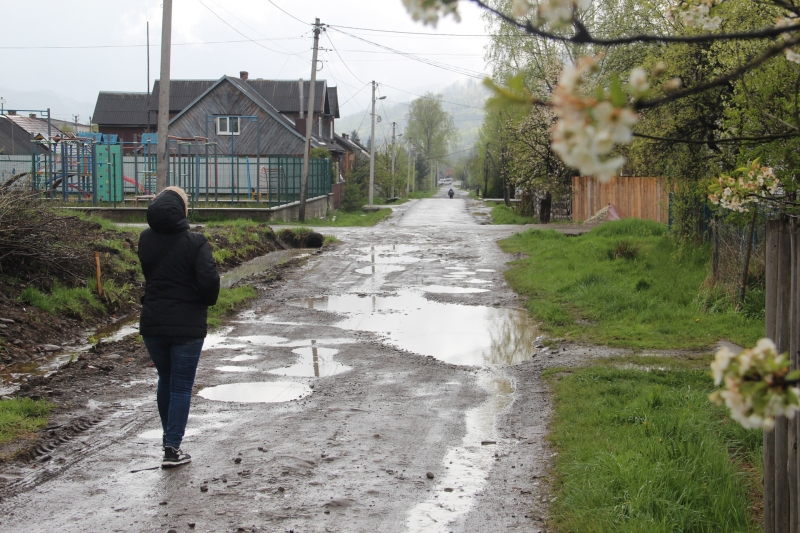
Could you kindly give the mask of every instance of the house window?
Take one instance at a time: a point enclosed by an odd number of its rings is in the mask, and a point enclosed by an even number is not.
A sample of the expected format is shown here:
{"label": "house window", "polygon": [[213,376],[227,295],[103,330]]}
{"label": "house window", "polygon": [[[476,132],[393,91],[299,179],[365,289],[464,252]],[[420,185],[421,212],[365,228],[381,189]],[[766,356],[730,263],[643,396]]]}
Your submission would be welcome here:
{"label": "house window", "polygon": [[239,120],[239,116],[221,116],[216,118],[217,130],[217,135],[240,135]]}

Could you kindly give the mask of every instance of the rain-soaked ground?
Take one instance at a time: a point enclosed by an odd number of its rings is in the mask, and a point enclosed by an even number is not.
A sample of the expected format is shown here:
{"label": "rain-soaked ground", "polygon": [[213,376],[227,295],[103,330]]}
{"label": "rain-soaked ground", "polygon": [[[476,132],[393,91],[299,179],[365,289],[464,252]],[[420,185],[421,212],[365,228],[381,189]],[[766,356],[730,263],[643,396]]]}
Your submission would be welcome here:
{"label": "rain-soaked ground", "polygon": [[292,272],[227,325],[207,338],[199,367],[189,424],[182,448],[193,456],[193,464],[170,470],[159,470],[161,432],[155,405],[155,373],[133,377],[120,388],[83,399],[87,411],[99,413],[100,422],[32,467],[5,468],[1,478],[9,495],[0,504],[1,531],[142,531],[449,532],[540,531],[548,496],[542,489],[550,455],[544,438],[550,406],[539,374],[545,366],[575,364],[590,350],[572,347],[543,348],[536,328],[501,275],[509,258],[495,243],[520,228],[479,225],[468,210],[465,196],[447,199],[441,191],[436,198],[398,205],[390,219],[374,228],[327,228],[344,242],[323,254],[311,256],[305,266]]}

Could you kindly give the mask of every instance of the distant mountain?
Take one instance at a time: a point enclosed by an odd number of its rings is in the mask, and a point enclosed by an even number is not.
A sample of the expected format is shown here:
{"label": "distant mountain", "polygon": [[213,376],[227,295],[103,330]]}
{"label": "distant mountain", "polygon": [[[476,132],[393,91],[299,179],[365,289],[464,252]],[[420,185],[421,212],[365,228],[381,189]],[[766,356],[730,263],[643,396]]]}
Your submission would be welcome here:
{"label": "distant mountain", "polygon": [[[474,80],[458,81],[434,93],[442,95],[443,108],[452,114],[455,124],[459,131],[460,138],[455,151],[465,150],[472,147],[476,139],[485,114],[484,105],[489,95],[488,91],[481,83]],[[402,103],[387,103],[389,100],[377,102],[376,114],[381,117],[381,122],[376,125],[376,136],[379,145],[391,141],[391,122],[397,122],[397,134],[402,133],[407,123],[406,117],[411,100],[416,96],[410,96]],[[366,142],[370,134],[369,114],[363,112],[339,118],[336,122],[336,133],[349,133],[357,128],[361,140]]]}
{"label": "distant mountain", "polygon": [[79,101],[49,90],[33,91],[23,91],[0,88],[0,95],[5,101],[4,110],[26,109],[35,110],[45,110],[50,107],[52,117],[61,120],[72,121],[75,114],[79,115],[79,122],[86,124],[94,111],[95,103]]}

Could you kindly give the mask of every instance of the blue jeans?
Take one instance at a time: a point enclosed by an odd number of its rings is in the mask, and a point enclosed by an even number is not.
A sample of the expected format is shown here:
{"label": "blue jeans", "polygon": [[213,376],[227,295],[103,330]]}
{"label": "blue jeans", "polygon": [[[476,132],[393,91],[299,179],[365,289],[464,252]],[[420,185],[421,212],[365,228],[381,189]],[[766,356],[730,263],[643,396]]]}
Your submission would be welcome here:
{"label": "blue jeans", "polygon": [[158,373],[157,400],[158,411],[161,419],[165,445],[179,448],[183,438],[189,414],[192,389],[204,339],[191,337],[144,337],[143,340]]}

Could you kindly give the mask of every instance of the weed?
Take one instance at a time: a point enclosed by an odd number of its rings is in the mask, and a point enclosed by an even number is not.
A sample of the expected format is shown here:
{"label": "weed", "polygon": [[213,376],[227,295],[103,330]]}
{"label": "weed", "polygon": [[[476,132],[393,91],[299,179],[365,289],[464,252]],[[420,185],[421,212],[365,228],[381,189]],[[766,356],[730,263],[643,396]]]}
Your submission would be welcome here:
{"label": "weed", "polygon": [[29,434],[45,426],[51,409],[51,404],[43,400],[32,400],[28,398],[13,398],[0,401],[0,445],[24,435]]}
{"label": "weed", "polygon": [[93,315],[102,315],[106,312],[105,308],[98,298],[93,290],[88,287],[68,288],[55,283],[49,295],[33,287],[26,287],[21,293],[19,299],[52,314],[64,314],[75,318],[86,319]]}
{"label": "weed", "polygon": [[323,245],[327,245],[342,242],[340,239],[333,235],[326,235],[323,240]]}
{"label": "weed", "polygon": [[636,259],[641,247],[630,240],[620,240],[611,248],[606,251],[607,259],[612,260],[619,259],[632,260]]}
{"label": "weed", "polygon": [[[499,204],[492,208],[491,215],[494,224],[538,224],[539,222],[538,218],[531,216],[524,216],[517,214],[514,209],[503,204]],[[488,202],[487,205],[491,203],[493,202]]]}
{"label": "weed", "polygon": [[221,289],[218,299],[216,304],[208,309],[208,318],[207,322],[210,327],[218,327],[221,323],[221,317],[233,312],[246,302],[256,297],[257,293],[253,287],[244,285],[244,286],[235,287],[230,289]]}

